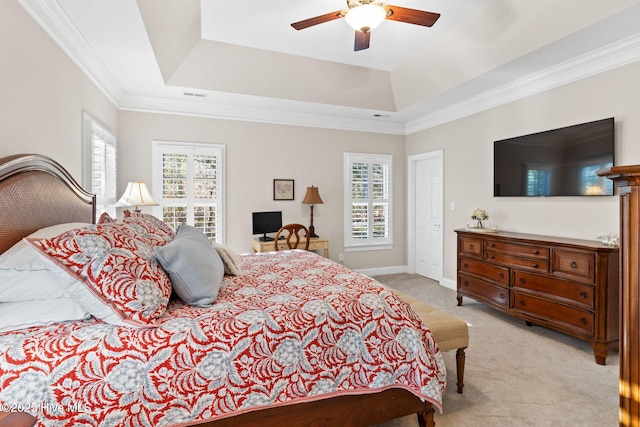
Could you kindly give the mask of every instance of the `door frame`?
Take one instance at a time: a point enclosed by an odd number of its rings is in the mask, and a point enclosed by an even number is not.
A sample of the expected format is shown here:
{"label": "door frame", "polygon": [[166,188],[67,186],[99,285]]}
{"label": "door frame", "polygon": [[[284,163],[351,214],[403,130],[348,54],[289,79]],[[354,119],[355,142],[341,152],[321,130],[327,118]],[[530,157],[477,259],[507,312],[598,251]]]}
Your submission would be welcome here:
{"label": "door frame", "polygon": [[[436,150],[432,151],[408,156],[407,201],[407,273],[411,274],[415,274],[416,268],[416,244],[415,233],[416,225],[415,212],[416,206],[415,193],[416,185],[415,181],[416,177],[416,163],[420,161],[431,159],[440,160],[442,175],[441,183],[439,190],[443,197],[442,209],[441,216],[443,224],[444,222],[444,165],[444,150]],[[440,263],[441,269],[438,280],[439,282],[442,278],[444,273],[443,269],[444,253],[444,227],[441,227],[443,235],[442,238],[442,246],[440,249],[440,254],[441,258]]]}

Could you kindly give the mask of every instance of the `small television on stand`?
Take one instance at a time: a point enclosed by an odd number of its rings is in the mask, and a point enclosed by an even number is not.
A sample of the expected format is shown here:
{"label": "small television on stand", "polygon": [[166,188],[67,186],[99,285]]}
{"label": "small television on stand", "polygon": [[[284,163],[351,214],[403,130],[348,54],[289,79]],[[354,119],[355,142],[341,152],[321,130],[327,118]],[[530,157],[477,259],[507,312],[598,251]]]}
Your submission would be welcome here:
{"label": "small television on stand", "polygon": [[272,241],[275,239],[266,235],[269,233],[273,233],[278,231],[282,226],[282,211],[270,211],[268,212],[252,212],[252,225],[253,235],[263,235],[258,239],[261,241]]}

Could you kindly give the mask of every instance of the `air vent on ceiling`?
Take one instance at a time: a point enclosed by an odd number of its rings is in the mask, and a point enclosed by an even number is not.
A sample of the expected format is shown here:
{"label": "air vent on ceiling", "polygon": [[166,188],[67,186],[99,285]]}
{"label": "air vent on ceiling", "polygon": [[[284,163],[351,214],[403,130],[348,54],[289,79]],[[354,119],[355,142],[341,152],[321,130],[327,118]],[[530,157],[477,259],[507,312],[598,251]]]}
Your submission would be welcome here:
{"label": "air vent on ceiling", "polygon": [[206,93],[188,92],[187,93],[186,91],[182,93],[186,96],[199,97],[203,98],[207,97],[207,95]]}

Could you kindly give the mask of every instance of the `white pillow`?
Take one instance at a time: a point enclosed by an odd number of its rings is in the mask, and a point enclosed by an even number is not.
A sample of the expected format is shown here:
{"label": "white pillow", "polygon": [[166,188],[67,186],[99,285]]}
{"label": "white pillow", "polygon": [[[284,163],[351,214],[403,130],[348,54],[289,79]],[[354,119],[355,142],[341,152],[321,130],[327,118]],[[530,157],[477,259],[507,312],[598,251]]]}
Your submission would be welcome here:
{"label": "white pillow", "polygon": [[[22,240],[0,255],[0,302],[21,301],[59,298],[67,296],[64,292],[59,279],[51,270],[58,268],[46,262],[37,251]],[[73,229],[85,227],[89,223],[66,223],[43,228],[28,236],[32,238],[43,238],[54,237]]]}
{"label": "white pillow", "polygon": [[6,302],[0,303],[0,332],[4,332],[26,328],[34,326],[44,326],[60,322],[78,320],[89,318],[90,314],[73,300],[69,298],[57,298],[55,299],[42,299],[34,301],[26,301]]}
{"label": "white pillow", "polygon": [[27,270],[22,271],[10,269],[6,270],[0,269],[0,302],[21,301],[68,297],[64,290],[60,281],[52,271],[42,270],[37,270],[33,271]]}
{"label": "white pillow", "polygon": [[[39,253],[33,248],[22,240],[0,255],[0,270],[5,270],[9,269],[18,270],[49,270],[50,266],[43,261]],[[89,223],[66,223],[43,228],[27,236],[29,238],[51,238],[73,229],[85,227]]]}

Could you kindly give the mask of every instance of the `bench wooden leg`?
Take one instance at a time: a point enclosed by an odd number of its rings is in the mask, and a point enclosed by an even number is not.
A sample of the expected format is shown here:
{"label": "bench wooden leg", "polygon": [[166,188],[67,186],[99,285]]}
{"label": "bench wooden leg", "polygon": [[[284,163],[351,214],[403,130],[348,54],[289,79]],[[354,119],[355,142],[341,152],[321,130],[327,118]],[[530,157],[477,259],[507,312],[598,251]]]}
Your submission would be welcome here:
{"label": "bench wooden leg", "polygon": [[464,381],[465,360],[466,358],[465,351],[466,347],[461,348],[457,349],[456,354],[457,381],[457,393],[463,393]]}

